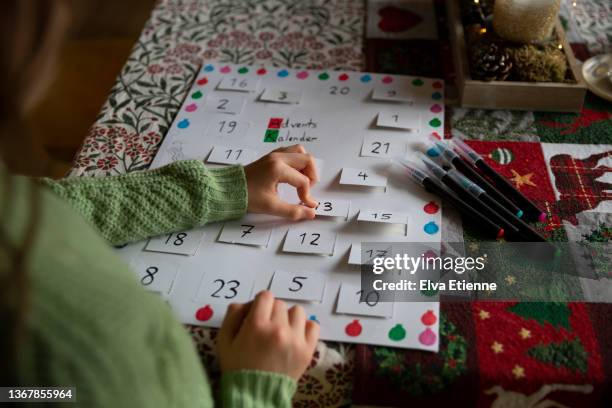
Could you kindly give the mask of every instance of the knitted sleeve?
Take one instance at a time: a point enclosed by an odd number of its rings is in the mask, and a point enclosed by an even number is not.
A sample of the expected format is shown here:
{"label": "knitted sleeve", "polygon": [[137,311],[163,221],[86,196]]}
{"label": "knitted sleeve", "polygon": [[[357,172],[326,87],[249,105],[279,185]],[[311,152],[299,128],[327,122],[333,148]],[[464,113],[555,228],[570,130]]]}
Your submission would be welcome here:
{"label": "knitted sleeve", "polygon": [[223,373],[221,380],[221,398],[222,406],[227,407],[260,408],[276,408],[291,407],[291,400],[297,386],[295,381],[287,376],[275,373],[251,370],[242,370],[233,372]]}
{"label": "knitted sleeve", "polygon": [[247,204],[246,178],[242,167],[238,166],[214,169],[205,167],[200,160],[179,161],[154,170],[115,176],[94,178],[90,177],[70,178],[57,181],[45,178],[41,181],[84,216],[89,223],[109,242],[114,245],[140,240],[150,237],[183,230],[213,222],[240,217],[246,212]]}

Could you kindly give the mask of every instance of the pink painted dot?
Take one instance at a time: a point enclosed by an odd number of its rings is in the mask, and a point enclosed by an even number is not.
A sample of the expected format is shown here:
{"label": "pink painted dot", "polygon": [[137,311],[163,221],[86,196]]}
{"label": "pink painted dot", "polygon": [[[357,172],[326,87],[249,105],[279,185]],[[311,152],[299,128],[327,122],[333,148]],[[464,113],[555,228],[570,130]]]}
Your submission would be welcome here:
{"label": "pink painted dot", "polygon": [[432,201],[431,201],[424,206],[423,209],[427,214],[434,214],[438,212],[439,210],[439,205],[436,203]]}
{"label": "pink painted dot", "polygon": [[265,75],[267,72],[265,68],[261,68],[256,71],[257,75]]}
{"label": "pink painted dot", "polygon": [[226,74],[224,73],[228,73],[231,72],[231,68],[229,66],[225,66],[220,69],[220,72]]}
{"label": "pink painted dot", "polygon": [[386,76],[382,78],[382,82],[385,84],[389,84],[393,82],[393,78],[390,76]]}
{"label": "pink painted dot", "polygon": [[208,79],[205,77],[201,77],[203,78],[200,78],[197,82],[198,85],[202,86],[207,84],[208,83]]}
{"label": "pink painted dot", "polygon": [[303,79],[301,80],[308,78],[309,75],[307,71],[300,71],[302,72],[297,73],[296,77],[299,79]]}
{"label": "pink painted dot", "polygon": [[342,74],[337,78],[341,81],[345,81],[349,79],[349,76],[346,74],[344,73]]}
{"label": "pink painted dot", "polygon": [[185,111],[189,112],[193,112],[197,110],[197,105],[195,103],[191,103],[193,104],[190,104],[185,107]]}
{"label": "pink painted dot", "polygon": [[442,107],[438,104],[435,104],[431,106],[430,110],[434,113],[440,113],[442,111]]}
{"label": "pink painted dot", "polygon": [[434,89],[441,89],[443,87],[443,83],[439,81],[435,81],[432,85]]}
{"label": "pink painted dot", "polygon": [[436,343],[437,337],[435,333],[429,328],[426,328],[419,336],[418,338],[420,343],[427,346],[430,346]]}
{"label": "pink painted dot", "polygon": [[442,140],[442,138],[438,132],[432,132],[431,135],[432,136],[439,140]]}

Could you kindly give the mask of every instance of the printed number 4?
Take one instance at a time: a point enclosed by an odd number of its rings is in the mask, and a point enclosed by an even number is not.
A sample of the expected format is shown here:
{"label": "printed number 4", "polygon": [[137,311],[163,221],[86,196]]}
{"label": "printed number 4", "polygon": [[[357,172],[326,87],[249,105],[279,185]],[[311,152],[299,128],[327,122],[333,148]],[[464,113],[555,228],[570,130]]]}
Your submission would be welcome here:
{"label": "printed number 4", "polygon": [[[318,246],[317,240],[318,242],[319,238],[320,240],[321,234],[317,233],[312,233],[311,236],[314,237],[310,242],[309,245]],[[302,246],[305,242],[305,238],[306,240],[307,233],[302,233],[304,234],[298,235],[302,238],[301,242]]]}
{"label": "printed number 4", "polygon": [[361,171],[358,175],[358,177],[362,177],[364,181],[367,177],[368,177],[367,172],[362,171],[362,173]]}

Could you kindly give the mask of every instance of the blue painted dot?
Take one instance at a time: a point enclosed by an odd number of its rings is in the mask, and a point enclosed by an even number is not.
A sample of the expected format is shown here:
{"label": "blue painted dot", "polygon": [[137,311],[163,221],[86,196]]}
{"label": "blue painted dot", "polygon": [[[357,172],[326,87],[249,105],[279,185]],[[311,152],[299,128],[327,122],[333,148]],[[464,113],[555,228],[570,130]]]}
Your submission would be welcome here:
{"label": "blue painted dot", "polygon": [[442,94],[439,92],[434,92],[432,95],[432,99],[436,100],[440,100],[442,98]]}
{"label": "blue painted dot", "polygon": [[311,315],[309,318],[309,320],[313,321],[319,324],[321,323],[317,320],[317,319],[316,315]]}
{"label": "blue painted dot", "polygon": [[426,233],[431,235],[435,234],[439,231],[439,227],[434,221],[428,222],[430,223],[425,224],[424,228],[423,228]]}
{"label": "blue painted dot", "polygon": [[289,73],[287,70],[283,69],[284,70],[279,71],[277,75],[282,78],[286,77],[290,74]]}
{"label": "blue painted dot", "polygon": [[439,150],[435,147],[432,147],[428,149],[426,153],[427,153],[428,156],[433,157],[438,157],[440,154]]}
{"label": "blue painted dot", "polygon": [[205,66],[204,69],[205,72],[210,72],[214,71],[214,66],[209,64]]}
{"label": "blue painted dot", "polygon": [[366,83],[371,81],[372,79],[372,77],[368,74],[363,75],[360,79],[362,81],[360,82]]}
{"label": "blue painted dot", "polygon": [[188,119],[184,119],[179,122],[178,123],[178,128],[183,129],[185,129],[189,127],[190,125],[190,121]]}

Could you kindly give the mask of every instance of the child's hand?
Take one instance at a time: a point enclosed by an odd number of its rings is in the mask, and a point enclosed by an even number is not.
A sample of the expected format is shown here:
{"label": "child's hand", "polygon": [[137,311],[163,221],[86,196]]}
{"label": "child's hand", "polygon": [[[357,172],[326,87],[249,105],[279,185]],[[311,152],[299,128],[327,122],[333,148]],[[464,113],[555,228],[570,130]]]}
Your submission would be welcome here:
{"label": "child's hand", "polygon": [[[315,163],[311,155],[300,145],[277,149],[256,161],[244,167],[247,182],[248,192],[248,211],[255,213],[264,213],[286,217],[293,220],[310,219],[316,217],[314,208],[319,204],[310,195],[310,188],[318,179]],[[296,187],[300,200],[306,205],[290,204],[280,200],[277,191],[278,183],[287,183]]]}
{"label": "child's hand", "polygon": [[285,303],[274,298],[270,291],[261,291],[252,302],[245,304],[230,304],[218,336],[218,346],[221,368],[223,372],[240,370],[260,370],[288,375],[297,381],[305,371],[311,360],[319,335],[319,325],[313,321],[307,320],[303,308],[299,306],[294,306],[287,310]]}

